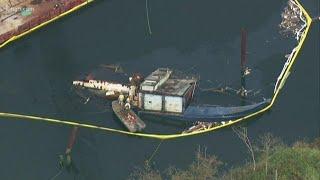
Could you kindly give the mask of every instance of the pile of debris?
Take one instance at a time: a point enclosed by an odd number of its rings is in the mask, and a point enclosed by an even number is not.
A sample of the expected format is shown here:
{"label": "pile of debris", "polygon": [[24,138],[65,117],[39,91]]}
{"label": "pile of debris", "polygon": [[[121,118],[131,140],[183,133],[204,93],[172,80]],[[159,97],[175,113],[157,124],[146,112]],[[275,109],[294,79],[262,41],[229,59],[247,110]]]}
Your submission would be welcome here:
{"label": "pile of debris", "polygon": [[212,122],[206,122],[198,121],[194,123],[194,125],[187,129],[182,132],[182,134],[190,133],[194,132],[201,131],[208,129],[210,129],[214,127],[221,126],[227,124],[232,123],[231,119],[230,121]]}
{"label": "pile of debris", "polygon": [[300,9],[295,3],[294,1],[290,0],[289,0],[287,5],[284,9],[284,12],[282,12],[281,17],[282,17],[282,21],[279,26],[281,30],[280,29],[280,33],[287,37],[294,36],[296,36],[296,38],[299,38],[301,34],[302,31],[306,25],[306,21],[302,14],[301,10]]}

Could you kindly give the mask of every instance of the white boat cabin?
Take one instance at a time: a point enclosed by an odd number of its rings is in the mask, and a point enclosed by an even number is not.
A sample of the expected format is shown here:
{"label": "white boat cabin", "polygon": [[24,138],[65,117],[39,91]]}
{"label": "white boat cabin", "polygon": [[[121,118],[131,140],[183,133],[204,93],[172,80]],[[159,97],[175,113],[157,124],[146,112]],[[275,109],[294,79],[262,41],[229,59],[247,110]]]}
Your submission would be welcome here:
{"label": "white boat cabin", "polygon": [[141,83],[139,93],[139,108],[145,111],[149,111],[167,113],[183,113],[186,108],[189,104],[193,96],[197,80],[198,79],[186,77],[179,77],[175,75],[173,71],[167,68],[159,68],[148,76],[145,80]]}

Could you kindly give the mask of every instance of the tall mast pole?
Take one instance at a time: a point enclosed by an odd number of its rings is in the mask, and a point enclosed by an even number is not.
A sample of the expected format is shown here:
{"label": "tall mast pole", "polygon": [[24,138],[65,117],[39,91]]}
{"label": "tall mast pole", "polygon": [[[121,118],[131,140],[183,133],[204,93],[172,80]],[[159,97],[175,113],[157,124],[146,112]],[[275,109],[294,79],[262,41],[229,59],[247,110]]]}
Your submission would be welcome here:
{"label": "tall mast pole", "polygon": [[247,32],[243,27],[241,30],[241,60],[240,64],[241,72],[241,84],[240,95],[243,97],[245,97],[247,94],[245,87],[246,88],[245,74],[246,76],[246,65],[247,47]]}

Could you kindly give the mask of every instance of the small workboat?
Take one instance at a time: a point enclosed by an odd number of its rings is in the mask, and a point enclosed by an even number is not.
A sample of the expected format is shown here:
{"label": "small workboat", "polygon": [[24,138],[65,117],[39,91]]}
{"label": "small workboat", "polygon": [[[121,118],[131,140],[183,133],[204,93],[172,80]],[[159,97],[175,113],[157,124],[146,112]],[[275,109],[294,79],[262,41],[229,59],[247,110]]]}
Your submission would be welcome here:
{"label": "small workboat", "polygon": [[125,106],[118,103],[120,102],[116,100],[112,102],[112,108],[115,114],[118,118],[125,126],[130,132],[136,132],[141,131],[146,127],[145,123],[141,120],[133,110],[125,108]]}

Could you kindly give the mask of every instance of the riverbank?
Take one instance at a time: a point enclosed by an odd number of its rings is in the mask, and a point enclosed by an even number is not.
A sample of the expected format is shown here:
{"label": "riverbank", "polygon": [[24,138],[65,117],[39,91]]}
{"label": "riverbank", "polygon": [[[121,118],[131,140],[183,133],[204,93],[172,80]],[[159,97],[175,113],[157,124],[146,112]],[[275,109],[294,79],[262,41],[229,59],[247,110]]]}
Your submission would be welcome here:
{"label": "riverbank", "polygon": [[148,180],[155,179],[159,180],[164,179],[171,179],[175,180],[184,179],[218,179],[231,180],[235,179],[239,180],[256,179],[281,179],[285,180],[298,179],[306,179],[315,180],[320,178],[320,137],[311,142],[301,141],[297,141],[290,146],[283,144],[282,141],[269,134],[263,135],[265,136],[260,137],[258,143],[255,144],[255,150],[256,162],[248,162],[241,166],[224,170],[223,164],[218,157],[206,153],[206,149],[202,150],[199,147],[199,151],[196,153],[195,160],[184,170],[171,167],[162,172],[151,166],[149,161],[142,169],[135,170],[128,179],[141,179]]}
{"label": "riverbank", "polygon": [[59,18],[72,12],[93,1],[94,0],[23,0],[13,0],[9,1],[1,1],[0,4],[0,48],[4,46],[8,43],[25,35]]}

